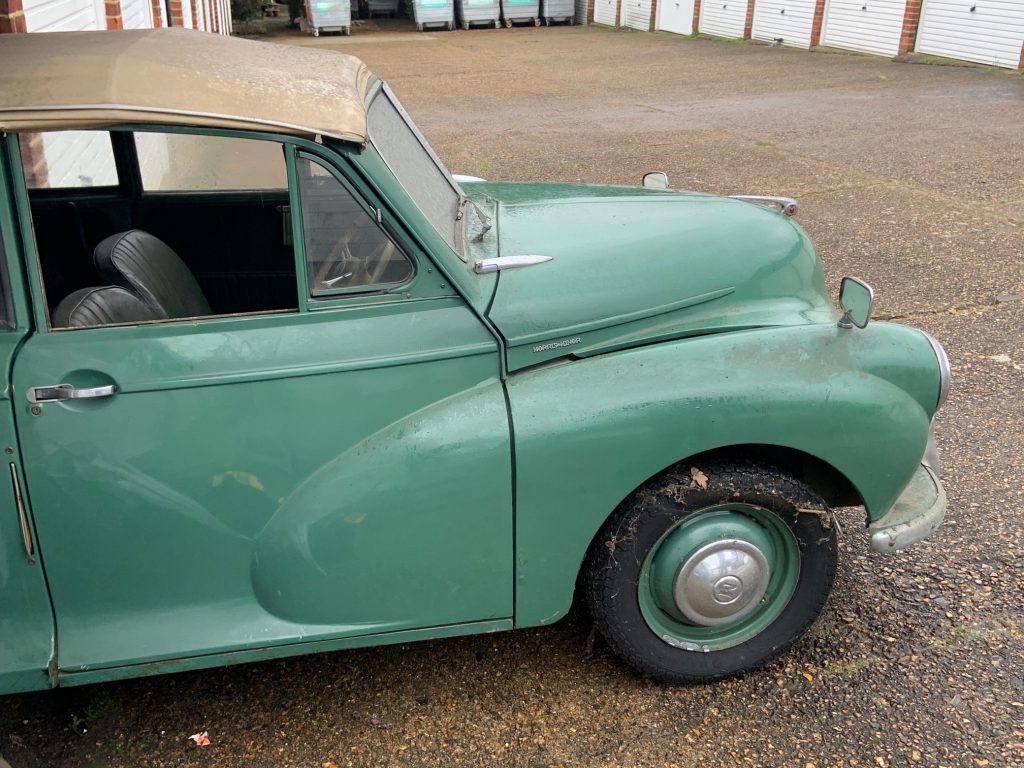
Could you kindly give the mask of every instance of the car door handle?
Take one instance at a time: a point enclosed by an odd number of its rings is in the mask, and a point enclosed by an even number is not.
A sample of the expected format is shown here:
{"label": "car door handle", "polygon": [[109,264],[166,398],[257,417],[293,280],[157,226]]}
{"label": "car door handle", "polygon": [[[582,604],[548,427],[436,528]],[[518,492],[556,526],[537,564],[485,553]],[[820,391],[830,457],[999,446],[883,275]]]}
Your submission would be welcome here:
{"label": "car door handle", "polygon": [[109,385],[87,388],[76,388],[69,384],[52,385],[28,388],[27,397],[30,402],[37,403],[108,397],[117,393],[117,385]]}

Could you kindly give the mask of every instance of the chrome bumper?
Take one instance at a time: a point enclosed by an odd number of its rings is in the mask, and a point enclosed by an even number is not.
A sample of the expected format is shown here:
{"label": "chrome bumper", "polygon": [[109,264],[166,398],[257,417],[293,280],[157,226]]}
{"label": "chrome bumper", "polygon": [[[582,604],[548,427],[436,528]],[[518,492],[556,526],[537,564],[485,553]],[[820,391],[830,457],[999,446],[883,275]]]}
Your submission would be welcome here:
{"label": "chrome bumper", "polygon": [[923,463],[888,513],[881,518],[869,524],[870,545],[873,550],[884,553],[889,553],[909,546],[925,538],[938,528],[944,517],[947,504],[945,492],[937,473],[927,464]]}

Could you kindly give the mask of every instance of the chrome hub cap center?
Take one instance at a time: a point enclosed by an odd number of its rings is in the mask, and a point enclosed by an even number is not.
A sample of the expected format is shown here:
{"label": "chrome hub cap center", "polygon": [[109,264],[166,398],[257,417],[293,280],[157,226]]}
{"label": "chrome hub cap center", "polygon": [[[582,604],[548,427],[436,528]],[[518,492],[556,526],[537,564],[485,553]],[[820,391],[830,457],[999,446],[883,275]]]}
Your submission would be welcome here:
{"label": "chrome hub cap center", "polygon": [[673,594],[676,605],[689,622],[702,626],[717,626],[738,621],[754,611],[764,596],[770,580],[770,568],[766,557],[757,546],[739,539],[721,539],[702,546],[683,560],[674,584]]}

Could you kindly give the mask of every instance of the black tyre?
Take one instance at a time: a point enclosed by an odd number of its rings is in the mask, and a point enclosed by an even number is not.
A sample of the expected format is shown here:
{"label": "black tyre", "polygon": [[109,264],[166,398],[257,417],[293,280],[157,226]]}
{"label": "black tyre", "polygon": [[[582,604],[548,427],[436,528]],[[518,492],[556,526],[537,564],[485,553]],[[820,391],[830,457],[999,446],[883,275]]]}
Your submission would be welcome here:
{"label": "black tyre", "polygon": [[722,464],[671,469],[636,490],[611,517],[589,552],[584,571],[590,608],[596,625],[615,653],[645,676],[665,682],[706,682],[737,675],[763,665],[785,651],[812,625],[824,606],[834,581],[837,559],[836,537],[827,506],[808,486],[775,468],[756,464]]}

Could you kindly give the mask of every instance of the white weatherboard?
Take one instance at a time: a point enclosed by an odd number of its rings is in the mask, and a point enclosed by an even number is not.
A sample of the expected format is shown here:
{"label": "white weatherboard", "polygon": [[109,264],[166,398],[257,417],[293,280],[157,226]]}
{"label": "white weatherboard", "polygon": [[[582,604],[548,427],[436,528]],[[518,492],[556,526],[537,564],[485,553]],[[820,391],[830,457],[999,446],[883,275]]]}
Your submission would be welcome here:
{"label": "white weatherboard", "polygon": [[826,0],[823,24],[821,45],[889,56],[897,56],[907,0]]}
{"label": "white weatherboard", "polygon": [[929,54],[1015,69],[1019,66],[1024,38],[1024,0],[924,0],[915,51]]}

